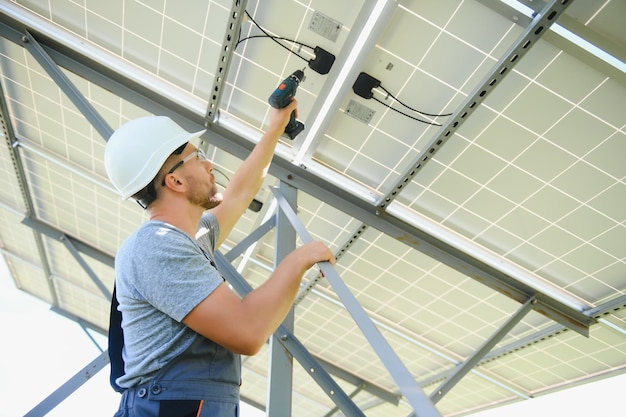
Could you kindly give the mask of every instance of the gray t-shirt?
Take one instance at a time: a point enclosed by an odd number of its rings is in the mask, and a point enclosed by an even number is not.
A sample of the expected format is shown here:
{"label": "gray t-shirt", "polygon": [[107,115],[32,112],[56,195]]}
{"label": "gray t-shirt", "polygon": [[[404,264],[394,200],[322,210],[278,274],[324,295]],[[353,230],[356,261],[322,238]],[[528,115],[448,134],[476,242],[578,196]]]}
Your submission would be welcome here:
{"label": "gray t-shirt", "polygon": [[125,240],[118,251],[115,261],[117,296],[123,317],[124,344],[123,355],[125,363],[125,375],[118,378],[117,383],[122,387],[127,388],[146,382],[152,378],[162,366],[187,349],[195,339],[200,336],[181,322],[188,313],[215,290],[224,281],[212,264],[214,246],[219,234],[219,226],[215,217],[206,213],[202,218],[195,241],[178,228],[160,221],[151,221],[144,224]]}

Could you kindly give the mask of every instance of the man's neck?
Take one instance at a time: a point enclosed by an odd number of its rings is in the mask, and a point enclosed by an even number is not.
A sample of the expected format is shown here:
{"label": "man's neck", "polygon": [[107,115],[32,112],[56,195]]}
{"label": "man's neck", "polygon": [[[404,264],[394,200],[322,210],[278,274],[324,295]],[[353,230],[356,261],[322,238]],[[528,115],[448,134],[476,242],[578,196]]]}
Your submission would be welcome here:
{"label": "man's neck", "polygon": [[171,204],[166,207],[162,207],[162,205],[157,205],[148,209],[150,220],[162,221],[172,225],[180,229],[186,233],[194,240],[200,219],[204,210],[200,207],[195,206],[188,204]]}

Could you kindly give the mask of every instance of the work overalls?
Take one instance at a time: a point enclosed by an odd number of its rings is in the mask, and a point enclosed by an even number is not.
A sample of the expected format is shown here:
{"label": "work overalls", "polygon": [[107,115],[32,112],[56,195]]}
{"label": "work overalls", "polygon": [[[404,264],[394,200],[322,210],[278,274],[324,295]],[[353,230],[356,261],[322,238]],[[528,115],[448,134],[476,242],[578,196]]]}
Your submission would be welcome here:
{"label": "work overalls", "polygon": [[201,335],[197,335],[193,343],[181,354],[165,365],[150,382],[127,389],[120,388],[115,381],[119,376],[123,375],[124,363],[122,358],[123,340],[123,331],[121,327],[121,314],[117,309],[118,303],[114,286],[111,307],[109,329],[109,356],[111,364],[111,384],[114,390],[123,393],[119,408],[114,417],[239,417],[239,389],[241,382],[241,356],[233,353]]}
{"label": "work overalls", "polygon": [[185,416],[220,417],[239,417],[239,389],[241,381],[241,367],[240,356],[199,335],[190,347],[183,353],[164,366],[150,382],[124,390],[118,411],[114,417],[181,417]]}

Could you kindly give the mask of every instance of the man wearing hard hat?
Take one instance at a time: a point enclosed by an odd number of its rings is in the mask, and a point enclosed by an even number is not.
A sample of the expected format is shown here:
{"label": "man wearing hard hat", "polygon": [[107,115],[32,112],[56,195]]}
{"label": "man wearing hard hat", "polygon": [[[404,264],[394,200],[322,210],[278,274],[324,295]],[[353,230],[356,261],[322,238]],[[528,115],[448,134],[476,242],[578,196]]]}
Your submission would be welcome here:
{"label": "man wearing hard hat", "polygon": [[222,195],[217,192],[212,163],[190,142],[205,132],[188,133],[167,117],[151,116],[133,120],[121,126],[109,139],[105,152],[105,165],[109,178],[124,199],[133,198],[148,211],[149,220],[128,237],[120,247],[115,260],[116,286],[111,315],[110,344],[113,386],[123,393],[117,416],[237,416],[241,378],[240,354],[254,355],[285,318],[295,298],[304,272],[319,261],[336,261],[331,251],[318,241],[301,246],[284,258],[266,282],[241,299],[226,284],[215,267],[214,252],[225,239],[261,187],[277,143],[297,105],[295,100],[285,109],[272,109],[269,127],[255,147],[236,172]]}

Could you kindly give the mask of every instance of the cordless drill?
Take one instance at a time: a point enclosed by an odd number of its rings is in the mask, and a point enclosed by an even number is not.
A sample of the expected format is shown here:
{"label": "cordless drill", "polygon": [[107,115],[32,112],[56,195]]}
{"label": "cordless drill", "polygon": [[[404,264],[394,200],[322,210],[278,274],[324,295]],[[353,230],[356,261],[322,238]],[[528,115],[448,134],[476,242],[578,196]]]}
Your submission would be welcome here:
{"label": "cordless drill", "polygon": [[[303,70],[296,70],[279,85],[271,95],[268,100],[269,104],[274,108],[280,109],[289,105],[296,93],[297,88],[304,77],[304,73]],[[290,119],[285,129],[285,133],[290,139],[294,139],[298,134],[304,130],[304,124],[296,119],[295,112],[294,110],[290,115]]]}

